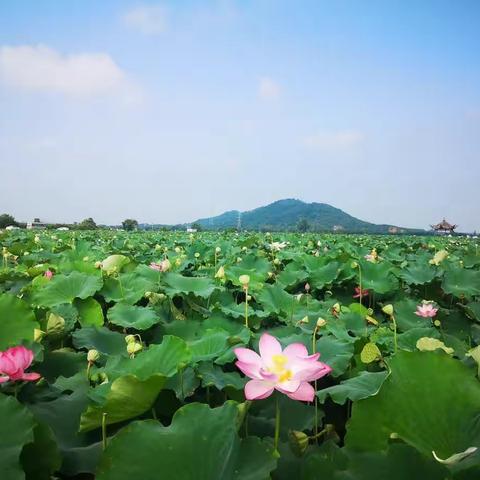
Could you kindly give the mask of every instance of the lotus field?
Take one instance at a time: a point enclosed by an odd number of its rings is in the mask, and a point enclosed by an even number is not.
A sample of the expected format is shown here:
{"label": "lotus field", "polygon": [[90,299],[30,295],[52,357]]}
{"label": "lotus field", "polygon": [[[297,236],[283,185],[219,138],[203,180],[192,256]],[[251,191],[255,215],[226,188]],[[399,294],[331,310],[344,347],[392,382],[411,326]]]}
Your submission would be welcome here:
{"label": "lotus field", "polygon": [[480,479],[480,461],[480,257],[477,240],[461,237],[420,237],[299,234],[88,231],[84,232],[17,231],[0,233],[0,434],[0,478],[4,480],[83,479],[114,480],[244,480],[289,479],[381,480]]}

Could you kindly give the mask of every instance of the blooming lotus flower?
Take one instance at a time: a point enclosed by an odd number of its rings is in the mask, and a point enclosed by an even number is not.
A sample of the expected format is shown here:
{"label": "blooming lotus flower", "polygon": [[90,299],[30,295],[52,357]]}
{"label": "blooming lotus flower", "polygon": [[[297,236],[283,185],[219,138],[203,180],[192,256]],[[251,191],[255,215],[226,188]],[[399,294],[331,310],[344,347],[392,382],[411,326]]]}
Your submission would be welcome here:
{"label": "blooming lotus flower", "polygon": [[369,295],[369,293],[368,289],[360,289],[360,287],[358,286],[356,287],[355,288],[355,293],[353,296],[353,298],[357,298],[364,297]]}
{"label": "blooming lotus flower", "polygon": [[422,305],[418,305],[415,312],[414,313],[418,316],[425,318],[431,318],[435,316],[437,314],[438,308],[435,308],[432,303],[422,303]]}
{"label": "blooming lotus flower", "polygon": [[31,365],[34,356],[32,351],[22,346],[18,346],[7,349],[5,352],[0,352],[0,384],[9,381],[34,381],[40,379],[40,374],[32,372],[33,373],[27,373],[23,372]]}
{"label": "blooming lotus flower", "polygon": [[151,262],[150,264],[150,268],[156,271],[162,272],[162,267],[161,263],[155,262]]}
{"label": "blooming lotus flower", "polygon": [[282,350],[281,344],[276,338],[264,332],[260,339],[259,346],[260,355],[248,348],[235,348],[234,352],[238,360],[235,365],[248,377],[252,379],[245,386],[244,392],[247,400],[257,400],[267,398],[276,390],[295,400],[312,402],[315,395],[315,390],[309,382],[319,379],[331,372],[331,367],[321,362],[317,361],[320,356],[319,352],[309,356],[306,347],[300,343],[292,343]]}
{"label": "blooming lotus flower", "polygon": [[54,275],[52,271],[48,269],[44,272],[44,277],[45,277],[50,280],[53,276]]}
{"label": "blooming lotus flower", "polygon": [[272,242],[270,245],[270,249],[274,251],[279,251],[286,247],[287,246],[286,242]]}
{"label": "blooming lotus flower", "polygon": [[164,260],[160,262],[151,262],[150,264],[150,268],[156,271],[162,272],[166,272],[167,271],[171,268],[171,264],[169,260],[167,259]]}

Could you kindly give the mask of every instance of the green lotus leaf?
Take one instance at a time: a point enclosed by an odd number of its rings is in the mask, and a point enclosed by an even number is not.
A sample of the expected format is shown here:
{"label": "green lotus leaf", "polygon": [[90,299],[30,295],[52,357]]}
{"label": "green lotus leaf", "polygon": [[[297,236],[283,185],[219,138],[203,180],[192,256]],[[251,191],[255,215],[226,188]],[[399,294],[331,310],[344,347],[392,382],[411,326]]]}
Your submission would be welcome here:
{"label": "green lotus leaf", "polygon": [[102,457],[97,475],[97,480],[130,480],[134,478],[174,478],[178,480],[223,480],[227,479],[244,480],[266,480],[276,465],[271,445],[257,438],[251,437],[241,440],[237,433],[237,421],[239,413],[236,403],[228,402],[221,407],[210,409],[207,405],[194,403],[182,407],[175,413],[171,425],[166,427],[155,421],[138,421],[127,426],[112,439]]}
{"label": "green lotus leaf", "polygon": [[331,376],[337,377],[346,371],[354,354],[354,345],[350,342],[340,340],[330,335],[326,335],[321,337],[316,343],[316,351],[320,353],[320,361],[329,365],[332,369]]}
{"label": "green lotus leaf", "polygon": [[[428,352],[406,352],[400,351],[390,361],[391,373],[376,396],[361,400],[353,404],[352,416],[347,426],[346,445],[350,448],[361,451],[377,451],[386,450],[390,436],[394,434],[429,458],[434,451],[439,458],[447,458],[472,446],[476,446],[480,440],[480,425],[478,418],[480,407],[480,383],[475,376],[476,372],[444,353]],[[461,396],[458,392],[452,385],[461,385]]]}
{"label": "green lotus leaf", "polygon": [[108,425],[116,423],[136,417],[152,407],[159,393],[163,387],[166,381],[166,377],[162,375],[153,375],[145,380],[141,380],[132,375],[127,375],[115,379],[108,388],[103,389],[104,384],[94,389],[102,391],[95,394],[95,403],[88,406],[87,410],[81,415],[80,424],[80,431],[89,431],[101,426],[105,414],[105,423]]}
{"label": "green lotus leaf", "polygon": [[164,276],[163,281],[166,286],[165,291],[172,296],[181,293],[185,294],[192,293],[196,296],[204,298],[208,298],[212,294],[216,287],[212,280],[208,278],[186,277],[176,273],[169,273]]}
{"label": "green lotus leaf", "polygon": [[331,284],[337,277],[339,273],[339,269],[340,265],[338,262],[329,262],[329,263],[314,270],[310,272],[309,276],[312,288],[320,290],[324,288],[326,284]]}
{"label": "green lotus leaf", "polygon": [[39,324],[35,321],[35,317],[28,304],[24,301],[10,294],[0,294],[0,351],[12,346],[18,345],[25,340],[33,341],[34,337],[34,329],[39,328]]}
{"label": "green lotus leaf", "polygon": [[74,304],[78,311],[79,317],[79,321],[82,327],[93,326],[101,326],[104,324],[104,320],[102,308],[100,304],[92,297],[89,297],[83,300],[79,299],[74,300]]}
{"label": "green lotus leaf", "polygon": [[319,390],[317,393],[318,398],[321,403],[325,402],[327,396],[330,396],[333,401],[338,404],[343,405],[347,399],[354,401],[360,400],[377,394],[388,375],[388,372],[371,372],[363,371],[357,376],[346,380],[335,386]]}
{"label": "green lotus leaf", "polygon": [[436,274],[435,268],[428,264],[413,264],[408,267],[400,271],[398,275],[401,278],[407,283],[410,284],[423,285],[430,282],[435,278]]}
{"label": "green lotus leaf", "polygon": [[447,293],[460,298],[464,296],[469,297],[480,295],[480,271],[476,270],[471,270],[463,268],[457,268],[451,267],[446,271],[442,285],[442,289]]}
{"label": "green lotus leaf", "polygon": [[54,276],[47,285],[35,293],[34,298],[36,304],[48,307],[52,307],[66,303],[72,303],[75,298],[85,299],[93,295],[102,288],[102,278],[97,275],[91,275],[74,271],[67,275],[59,274]]}
{"label": "green lotus leaf", "polygon": [[137,330],[145,330],[159,322],[159,318],[153,309],[149,307],[134,306],[123,303],[118,303],[108,310],[107,315],[108,321],[115,325],[121,326],[125,328],[133,328]]}
{"label": "green lotus leaf", "polygon": [[362,280],[362,289],[367,289],[380,294],[385,294],[393,291],[398,288],[398,280],[393,276],[391,265],[386,262],[377,263],[365,262],[361,262]]}
{"label": "green lotus leaf", "polygon": [[278,314],[282,313],[287,314],[292,313],[297,307],[296,303],[297,303],[295,296],[288,293],[279,286],[275,285],[265,285],[259,293],[255,297],[256,301],[261,304],[264,310],[270,314],[274,313]]}
{"label": "green lotus leaf", "polygon": [[108,277],[104,279],[104,285],[100,293],[104,297],[107,302],[120,302],[130,304],[134,304],[140,300],[145,294],[148,291],[155,290],[156,284],[148,278],[137,271],[134,271],[130,273],[122,273],[116,277]]}
{"label": "green lotus leaf", "polygon": [[111,331],[104,327],[87,327],[75,331],[72,335],[73,344],[78,349],[84,348],[88,350],[93,349],[105,355],[127,355],[125,336],[117,332]]}
{"label": "green lotus leaf", "polygon": [[237,372],[226,372],[220,367],[209,362],[201,362],[197,368],[197,375],[201,380],[202,386],[205,387],[213,386],[219,390],[222,390],[227,387],[231,387],[237,390],[243,389],[247,380]]}
{"label": "green lotus leaf", "polygon": [[123,255],[115,254],[109,256],[103,260],[102,259],[101,266],[102,270],[108,275],[116,272],[120,272],[123,266],[129,263],[130,259]]}
{"label": "green lotus leaf", "polygon": [[10,480],[23,480],[25,477],[23,469],[20,463],[20,456],[23,446],[34,441],[34,433],[35,421],[32,414],[12,396],[0,394],[0,453],[1,477]]}

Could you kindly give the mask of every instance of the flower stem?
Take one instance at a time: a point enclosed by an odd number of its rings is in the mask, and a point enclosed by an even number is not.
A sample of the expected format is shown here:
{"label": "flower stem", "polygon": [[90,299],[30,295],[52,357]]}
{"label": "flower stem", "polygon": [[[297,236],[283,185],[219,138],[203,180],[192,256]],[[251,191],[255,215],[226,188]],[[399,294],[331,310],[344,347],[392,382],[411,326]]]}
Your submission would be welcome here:
{"label": "flower stem", "polygon": [[276,398],[276,411],[275,424],[274,445],[274,450],[278,452],[278,447],[280,431],[280,411],[278,399],[278,395]]}
{"label": "flower stem", "polygon": [[249,328],[248,321],[248,286],[246,286],[245,289],[245,325],[247,329]]}
{"label": "flower stem", "polygon": [[107,413],[104,412],[102,415],[102,449],[105,450],[107,446],[107,442],[106,425],[106,421]]}
{"label": "flower stem", "polygon": [[397,337],[397,326],[396,321],[394,315],[392,315],[391,318],[393,323],[394,329],[394,353],[397,353],[398,348]]}

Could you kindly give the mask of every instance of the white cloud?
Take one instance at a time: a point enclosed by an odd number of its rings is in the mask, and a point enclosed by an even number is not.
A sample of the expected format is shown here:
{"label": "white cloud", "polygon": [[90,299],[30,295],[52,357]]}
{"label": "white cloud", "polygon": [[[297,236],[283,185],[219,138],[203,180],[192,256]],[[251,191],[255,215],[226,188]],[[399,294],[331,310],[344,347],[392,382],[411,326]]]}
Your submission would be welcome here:
{"label": "white cloud", "polygon": [[262,77],[259,82],[258,91],[259,96],[263,99],[272,100],[270,99],[275,99],[279,97],[281,93],[281,88],[279,84],[272,79],[268,77]]}
{"label": "white cloud", "polygon": [[137,30],[145,35],[157,35],[165,32],[167,28],[167,13],[165,7],[158,5],[153,5],[149,6],[141,6],[133,9],[125,13],[122,18],[124,24],[128,27],[134,30]]}
{"label": "white cloud", "polygon": [[326,151],[343,151],[348,150],[360,144],[364,141],[364,135],[362,132],[355,130],[338,130],[334,131],[321,131],[306,137],[303,140],[304,145],[312,149]]}
{"label": "white cloud", "polygon": [[30,90],[58,92],[69,95],[91,95],[118,92],[130,96],[134,93],[124,73],[109,55],[104,53],[84,53],[68,55],[63,55],[47,46],[40,45],[36,46],[0,46],[0,82],[10,86]]}

